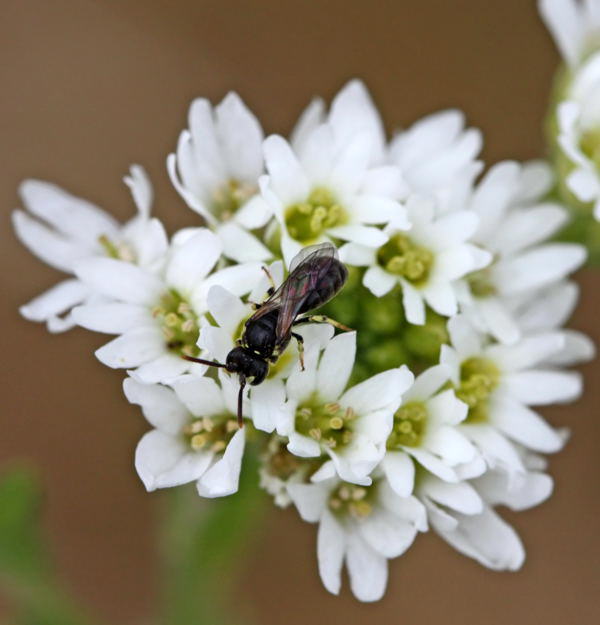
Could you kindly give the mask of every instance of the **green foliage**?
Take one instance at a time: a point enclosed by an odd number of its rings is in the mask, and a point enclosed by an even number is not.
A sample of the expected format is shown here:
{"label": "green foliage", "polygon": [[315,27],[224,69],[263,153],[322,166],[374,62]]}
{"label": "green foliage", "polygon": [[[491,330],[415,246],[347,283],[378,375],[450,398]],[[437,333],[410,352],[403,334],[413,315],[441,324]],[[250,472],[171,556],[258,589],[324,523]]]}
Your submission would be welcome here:
{"label": "green foliage", "polygon": [[0,588],[12,600],[16,614],[14,620],[15,625],[85,625],[90,622],[68,596],[55,578],[49,559],[38,530],[39,490],[33,471],[26,467],[15,467],[5,472],[0,479]]}

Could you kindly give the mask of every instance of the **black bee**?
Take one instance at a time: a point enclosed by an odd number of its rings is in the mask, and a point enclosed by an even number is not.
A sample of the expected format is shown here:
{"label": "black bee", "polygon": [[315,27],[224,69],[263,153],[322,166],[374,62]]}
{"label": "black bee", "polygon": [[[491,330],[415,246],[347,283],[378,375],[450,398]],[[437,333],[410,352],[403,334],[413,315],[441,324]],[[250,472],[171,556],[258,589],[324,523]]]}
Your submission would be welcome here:
{"label": "black bee", "polygon": [[263,382],[269,371],[269,363],[275,363],[292,338],[296,339],[300,354],[300,363],[303,370],[303,340],[301,335],[293,332],[293,327],[305,323],[327,323],[344,330],[351,329],[323,315],[305,315],[311,311],[325,304],[339,292],[348,277],[348,269],[339,261],[335,246],[329,242],[303,248],[294,258],[291,263],[288,277],[277,290],[268,270],[263,267],[273,286],[267,292],[269,296],[263,303],[255,304],[256,311],[245,323],[244,331],[236,347],[228,353],[225,364],[188,356],[183,356],[186,360],[220,368],[239,375],[240,387],[238,398],[238,423],[242,428],[242,397],[246,383],[257,385]]}

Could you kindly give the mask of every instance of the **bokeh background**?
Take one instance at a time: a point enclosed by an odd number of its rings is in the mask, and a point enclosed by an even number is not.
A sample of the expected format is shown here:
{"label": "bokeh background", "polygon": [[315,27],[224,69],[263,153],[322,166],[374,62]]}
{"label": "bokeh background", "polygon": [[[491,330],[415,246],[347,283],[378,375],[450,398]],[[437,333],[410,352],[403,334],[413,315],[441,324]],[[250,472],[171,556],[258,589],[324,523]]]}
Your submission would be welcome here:
{"label": "bokeh background", "polygon": [[[51,180],[126,219],[134,210],[121,178],[132,161],[145,165],[156,187],[155,211],[172,231],[194,218],[170,186],[163,163],[185,124],[188,102],[199,94],[217,101],[231,88],[239,92],[270,132],[288,132],[302,107],[317,93],[329,98],[352,76],[365,79],[391,131],[441,107],[464,108],[471,124],[485,131],[484,159],[489,163],[506,158],[527,159],[544,154],[542,121],[558,57],[531,0],[326,0],[316,1],[168,0],[2,0],[0,7],[0,166],[2,331],[0,469],[19,457],[36,465],[44,488],[43,527],[60,573],[73,593],[107,623],[128,625],[150,623],[159,591],[157,520],[164,493],[146,494],[133,469],[133,448],[147,427],[137,408],[127,404],[121,394],[122,373],[104,368],[92,355],[106,338],[79,330],[57,337],[19,317],[16,308],[60,278],[19,246],[10,227],[10,211],[18,206],[17,185],[25,176]],[[234,600],[262,624],[397,623],[590,625],[597,622],[600,568],[598,462],[599,367],[595,363],[582,368],[587,381],[586,396],[577,404],[544,411],[553,423],[571,427],[573,436],[565,451],[550,461],[557,488],[551,500],[532,511],[504,515],[518,528],[529,553],[524,568],[518,573],[493,573],[454,552],[433,534],[421,536],[407,554],[391,563],[389,590],[383,602],[360,606],[345,588],[339,599],[322,589],[316,570],[315,527],[301,522],[294,511],[270,509],[258,530],[253,527],[248,558],[242,562]],[[571,324],[600,340],[598,316],[600,272],[587,269],[578,274],[583,300]],[[9,604],[0,598],[0,615],[8,614]]]}

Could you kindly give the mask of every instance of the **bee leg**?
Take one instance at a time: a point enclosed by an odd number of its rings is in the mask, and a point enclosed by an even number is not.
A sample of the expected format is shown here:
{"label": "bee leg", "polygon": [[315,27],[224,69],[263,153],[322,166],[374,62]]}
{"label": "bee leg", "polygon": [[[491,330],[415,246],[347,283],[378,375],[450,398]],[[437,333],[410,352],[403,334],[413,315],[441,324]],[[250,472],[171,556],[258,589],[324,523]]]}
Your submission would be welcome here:
{"label": "bee leg", "polygon": [[273,278],[272,275],[269,270],[266,266],[262,266],[261,269],[263,270],[267,277],[269,281],[270,285],[269,290],[268,288],[267,293],[270,297],[276,290],[276,286]]}
{"label": "bee leg", "polygon": [[300,364],[301,366],[301,371],[305,371],[304,360],[304,340],[302,336],[296,333],[292,332],[292,337],[296,339],[298,347]]}
{"label": "bee leg", "polygon": [[304,323],[327,323],[338,329],[345,331],[352,331],[352,329],[331,318],[324,315],[313,315],[296,320],[292,325],[298,325]]}

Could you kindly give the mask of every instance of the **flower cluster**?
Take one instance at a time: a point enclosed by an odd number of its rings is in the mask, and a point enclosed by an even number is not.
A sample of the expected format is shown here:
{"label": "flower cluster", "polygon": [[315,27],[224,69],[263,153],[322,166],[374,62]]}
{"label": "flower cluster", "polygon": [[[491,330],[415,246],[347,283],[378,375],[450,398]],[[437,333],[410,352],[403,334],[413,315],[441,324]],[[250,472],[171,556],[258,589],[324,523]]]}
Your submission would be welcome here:
{"label": "flower cluster", "polygon": [[[538,0],[539,10],[563,58],[564,64],[556,80],[548,127],[555,166],[558,176],[558,192],[582,218],[591,215],[600,222],[600,109],[598,105],[600,96],[600,0]],[[594,251],[598,251],[598,230],[588,223],[586,230],[592,229],[594,233],[585,232],[582,237]]]}
{"label": "flower cluster", "polygon": [[[561,450],[567,434],[548,425],[535,407],[574,400],[581,393],[581,377],[565,367],[593,357],[593,346],[583,334],[562,328],[577,301],[577,288],[567,277],[586,260],[583,246],[551,241],[568,217],[563,206],[547,198],[554,181],[548,163],[500,162],[481,176],[481,136],[456,109],[430,115],[387,141],[379,115],[362,83],[353,80],[340,91],[328,109],[320,99],[310,103],[288,139],[264,135],[260,124],[235,93],[214,108],[204,98],[192,102],[188,124],[167,164],[172,182],[187,205],[199,215],[169,239],[159,221],[151,216],[152,190],[143,170],[135,165],[127,179],[139,214],[122,227],[102,210],[48,183],[30,180],[20,187],[25,210],[13,214],[16,233],[33,254],[72,276],[21,308],[23,315],[58,332],[77,325],[115,336],[95,353],[109,367],[127,369],[124,391],[129,402],[139,405],[152,428],[138,444],[134,467],[148,491],[194,482],[201,497],[222,497],[237,491],[244,452],[260,456],[260,483],[279,506],[295,505],[304,520],[319,524],[317,546],[319,572],[327,590],[338,593],[345,562],[354,595],[362,601],[379,600],[387,584],[387,559],[402,555],[418,534],[431,528],[459,551],[491,568],[515,570],[523,563],[524,551],[517,534],[495,511],[500,504],[519,510],[539,504],[553,489],[543,455]],[[281,283],[303,247],[333,242],[349,272],[347,283],[316,318],[306,306],[288,347],[272,358],[265,380],[244,389],[231,369],[209,367],[208,362],[224,363],[243,338],[247,322]]]}

